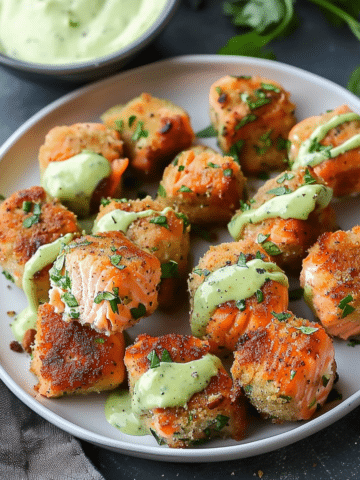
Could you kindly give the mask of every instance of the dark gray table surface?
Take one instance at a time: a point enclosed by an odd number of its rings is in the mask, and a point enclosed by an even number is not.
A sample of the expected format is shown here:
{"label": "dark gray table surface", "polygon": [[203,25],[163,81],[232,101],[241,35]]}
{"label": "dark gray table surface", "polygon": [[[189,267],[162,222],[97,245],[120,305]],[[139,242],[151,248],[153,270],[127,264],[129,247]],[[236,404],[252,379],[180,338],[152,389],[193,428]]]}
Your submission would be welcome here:
{"label": "dark gray table surface", "polygon": [[[82,442],[85,453],[107,480],[194,479],[222,478],[248,480],[261,477],[265,480],[277,480],[328,479],[335,480],[360,479],[360,406],[340,421],[302,441],[273,452],[246,459],[218,463],[186,464],[164,463],[136,458],[116,453]],[[360,43],[346,27],[336,28],[328,23],[316,7],[305,0],[297,0],[296,5],[300,24],[292,35],[272,43],[272,47],[279,61],[302,68],[331,80],[345,87],[350,74],[360,63]],[[233,35],[239,32],[231,24],[228,18],[222,15],[222,0],[203,0],[201,8],[197,10],[191,7],[195,0],[183,0],[178,10],[164,31],[149,47],[126,67],[129,68],[172,56],[187,54],[214,54]],[[47,104],[74,89],[78,85],[56,82],[37,82],[21,77],[0,67],[0,143],[4,141],[27,119]],[[354,355],[360,355],[360,346],[354,349]]]}

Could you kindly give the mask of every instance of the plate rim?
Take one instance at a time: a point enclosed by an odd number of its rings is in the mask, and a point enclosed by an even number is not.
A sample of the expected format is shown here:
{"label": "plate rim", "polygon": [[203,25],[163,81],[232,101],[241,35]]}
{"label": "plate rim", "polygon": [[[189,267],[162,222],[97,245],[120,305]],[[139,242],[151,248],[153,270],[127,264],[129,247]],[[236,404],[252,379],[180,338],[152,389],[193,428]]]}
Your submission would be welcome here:
{"label": "plate rim", "polygon": [[[0,363],[0,377],[10,390],[26,405],[49,422],[76,437],[104,448],[134,456],[161,461],[186,462],[211,462],[245,458],[273,451],[301,440],[327,427],[346,415],[360,404],[360,389],[331,410],[290,430],[261,439],[244,443],[203,449],[171,449],[158,446],[141,445],[113,439],[100,434],[94,433],[67,420],[50,410],[21,388],[5,370]],[[337,90],[360,110],[360,99],[348,90],[332,81],[298,67],[271,60],[239,56],[210,55],[183,55],[162,60],[134,68],[78,88],[69,93],[62,96],[41,109],[16,129],[0,148],[0,161],[17,141],[32,127],[59,108],[82,96],[87,95],[93,91],[104,88],[118,80],[159,68],[171,68],[175,63],[185,68],[186,64],[206,66],[212,64],[258,66],[279,70],[293,75],[297,74],[301,77],[314,83]]]}

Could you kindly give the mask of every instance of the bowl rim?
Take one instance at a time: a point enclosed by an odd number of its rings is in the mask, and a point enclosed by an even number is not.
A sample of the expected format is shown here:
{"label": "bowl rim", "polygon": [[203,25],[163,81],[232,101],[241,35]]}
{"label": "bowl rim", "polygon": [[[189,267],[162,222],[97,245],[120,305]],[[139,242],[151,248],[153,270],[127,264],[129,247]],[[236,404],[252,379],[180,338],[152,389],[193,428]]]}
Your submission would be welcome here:
{"label": "bowl rim", "polygon": [[100,69],[125,60],[139,51],[152,41],[162,28],[169,22],[181,0],[167,0],[160,14],[147,30],[139,37],[129,44],[113,53],[96,58],[92,60],[78,62],[59,64],[47,64],[30,62],[16,59],[0,52],[0,64],[8,67],[27,72],[46,75],[57,75],[61,76],[68,75],[74,75],[96,71]]}

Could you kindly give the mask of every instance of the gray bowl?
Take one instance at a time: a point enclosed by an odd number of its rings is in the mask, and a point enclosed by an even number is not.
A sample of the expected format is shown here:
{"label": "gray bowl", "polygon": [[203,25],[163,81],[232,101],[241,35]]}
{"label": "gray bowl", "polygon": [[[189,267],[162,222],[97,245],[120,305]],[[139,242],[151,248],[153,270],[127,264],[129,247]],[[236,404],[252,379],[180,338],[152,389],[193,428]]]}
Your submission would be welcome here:
{"label": "gray bowl", "polygon": [[132,43],[114,53],[88,61],[58,65],[43,64],[28,62],[16,59],[0,53],[0,65],[12,70],[16,70],[23,76],[44,80],[53,78],[74,82],[83,82],[92,81],[116,72],[120,69],[151,42],[163,29],[167,25],[180,1],[181,0],[168,0],[161,14],[148,30]]}

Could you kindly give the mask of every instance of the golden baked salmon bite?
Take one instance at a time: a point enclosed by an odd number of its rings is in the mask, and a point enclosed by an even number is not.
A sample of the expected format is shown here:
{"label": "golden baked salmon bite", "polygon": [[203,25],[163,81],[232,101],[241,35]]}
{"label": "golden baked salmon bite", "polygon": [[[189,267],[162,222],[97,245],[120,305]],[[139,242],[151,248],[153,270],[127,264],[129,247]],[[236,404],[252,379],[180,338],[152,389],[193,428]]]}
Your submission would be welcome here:
{"label": "golden baked salmon bite", "polygon": [[[194,337],[170,334],[159,337],[153,337],[144,334],[136,338],[134,345],[127,347],[124,360],[128,373],[131,400],[127,403],[130,407],[122,423],[126,430],[128,416],[136,417],[143,428],[143,433],[152,433],[159,443],[163,443],[172,448],[181,448],[194,446],[206,442],[214,437],[231,437],[238,440],[244,437],[247,421],[245,407],[240,397],[236,403],[231,399],[232,380],[217,357],[209,354],[209,344]],[[123,411],[123,402],[117,403],[110,398],[112,410],[107,417],[111,422],[111,414]],[[120,425],[114,414],[114,424]]]}
{"label": "golden baked salmon bite", "polygon": [[161,274],[160,262],[156,257],[142,250],[125,237],[123,233],[116,231],[83,236],[65,247],[54,264],[50,274],[52,288],[49,293],[50,303],[54,306],[57,313],[61,313],[66,321],[76,320],[83,324],[88,324],[98,332],[109,334],[121,331],[137,323],[141,318],[149,315],[154,312],[158,304],[158,286],[160,282]]}
{"label": "golden baked salmon bite", "polygon": [[275,422],[305,420],[311,418],[314,414],[325,402],[332,388],[336,374],[335,352],[332,341],[320,324],[296,317],[291,312],[285,311],[279,314],[274,314],[274,319],[268,324],[246,334],[240,340],[231,371],[234,383],[234,395],[245,393],[254,407],[266,418],[271,418]]}
{"label": "golden baked salmon bite", "polygon": [[77,322],[64,322],[61,315],[57,313],[52,305],[44,304],[38,308],[37,330],[30,369],[38,378],[38,383],[34,388],[42,395],[48,397],[57,397],[67,394],[84,394],[106,390],[112,390],[124,381],[125,377],[124,355],[125,347],[124,337],[121,332],[108,336],[97,332],[88,325],[82,325]]}
{"label": "golden baked salmon bite", "polygon": [[290,100],[290,94],[277,82],[256,76],[233,76],[227,75],[214,82],[210,89],[209,99],[210,103],[210,117],[214,128],[217,132],[218,143],[223,152],[234,157],[240,164],[245,174],[253,175],[262,172],[274,169],[283,169],[287,160],[287,138],[290,130],[296,122],[294,115],[295,106]]}
{"label": "golden baked salmon bite", "polygon": [[289,159],[293,170],[302,167],[307,166],[312,174],[323,183],[333,189],[334,196],[338,197],[360,192],[360,115],[354,112],[346,104],[320,115],[307,118],[295,125],[289,133],[289,140],[291,144],[289,151]]}
{"label": "golden baked salmon bite", "polygon": [[45,143],[40,147],[39,156],[41,184],[52,198],[57,198],[80,216],[85,217],[96,210],[102,197],[111,196],[116,197],[120,195],[122,176],[128,165],[128,159],[123,157],[123,143],[118,132],[108,128],[102,124],[92,123],[79,123],[69,126],[61,126],[55,127],[49,131],[45,138]]}
{"label": "golden baked salmon bite", "polygon": [[332,233],[324,233],[309,250],[308,256],[304,259],[300,279],[301,285],[304,289],[304,298],[329,334],[344,339],[360,334],[360,227],[356,226],[350,231],[339,231]]}
{"label": "golden baked salmon bite", "polygon": [[[15,284],[21,288],[26,263],[30,260],[41,246],[51,243],[69,233],[79,236],[81,231],[78,225],[76,216],[56,200],[51,200],[42,187],[35,186],[15,192],[0,204],[0,264],[7,278],[12,280]],[[47,299],[50,285],[49,278],[49,265],[37,272],[34,277],[37,288],[37,295],[42,300]]]}
{"label": "golden baked salmon bite", "polygon": [[288,308],[288,279],[279,267],[275,264],[270,262],[270,257],[261,247],[250,239],[242,241],[222,244],[211,247],[200,260],[189,276],[190,306],[190,322],[193,335],[209,341],[212,353],[226,353],[235,349],[239,339],[245,332],[264,326],[272,320],[272,312],[282,312]]}
{"label": "golden baked salmon bite", "polygon": [[159,294],[159,306],[167,308],[173,306],[175,292],[180,280],[186,277],[190,244],[190,225],[185,215],[175,211],[169,207],[165,207],[159,202],[148,196],[143,199],[129,200],[103,199],[99,213],[95,220],[93,231],[94,233],[114,230],[121,231],[134,243],[142,249],[156,256],[161,264],[161,280]]}
{"label": "golden baked salmon bite", "polygon": [[270,256],[272,261],[288,271],[299,271],[301,267],[301,261],[306,255],[306,251],[317,239],[320,234],[329,231],[336,230],[335,212],[329,204],[332,197],[332,189],[318,182],[311,174],[306,167],[295,171],[285,171],[276,177],[265,182],[252,199],[246,203],[243,203],[228,225],[229,232],[235,240],[251,238],[255,242],[261,245]]}
{"label": "golden baked salmon bite", "polygon": [[200,146],[196,146],[189,150],[181,152],[165,169],[159,186],[157,199],[162,202],[164,206],[175,206],[189,218],[190,223],[211,223],[228,221],[239,206],[240,201],[243,197],[246,180],[238,163],[230,156],[223,156],[212,149]]}
{"label": "golden baked salmon bite", "polygon": [[195,137],[190,121],[189,116],[184,109],[167,100],[154,97],[148,93],[143,93],[138,97],[134,98],[124,105],[116,105],[104,113],[101,118],[108,127],[119,131],[124,142],[125,153],[130,159],[130,165],[140,173],[147,175],[156,173],[180,151],[190,147]]}

